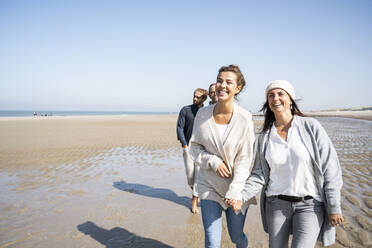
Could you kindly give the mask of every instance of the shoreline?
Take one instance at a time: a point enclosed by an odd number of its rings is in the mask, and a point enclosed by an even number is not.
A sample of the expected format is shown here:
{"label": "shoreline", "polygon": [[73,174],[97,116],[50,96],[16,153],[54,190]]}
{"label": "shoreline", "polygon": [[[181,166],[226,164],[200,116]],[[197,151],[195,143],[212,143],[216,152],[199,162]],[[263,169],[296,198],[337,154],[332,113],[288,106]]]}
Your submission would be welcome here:
{"label": "shoreline", "polygon": [[74,119],[126,119],[132,119],[145,118],[156,117],[154,118],[161,117],[176,117],[179,115],[177,114],[172,114],[174,113],[166,114],[159,114],[155,113],[153,114],[129,114],[107,115],[75,115],[59,116],[55,115],[51,116],[0,116],[0,121],[5,120],[53,120]]}

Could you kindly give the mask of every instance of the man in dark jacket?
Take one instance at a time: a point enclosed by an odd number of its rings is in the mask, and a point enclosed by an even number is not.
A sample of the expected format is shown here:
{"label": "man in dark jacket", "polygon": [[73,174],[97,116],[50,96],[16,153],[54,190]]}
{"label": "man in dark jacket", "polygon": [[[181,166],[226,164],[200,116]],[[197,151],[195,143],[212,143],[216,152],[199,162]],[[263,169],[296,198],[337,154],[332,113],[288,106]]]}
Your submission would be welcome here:
{"label": "man in dark jacket", "polygon": [[191,105],[184,106],[181,110],[178,117],[177,126],[177,137],[181,144],[183,148],[183,155],[186,172],[187,179],[188,183],[192,190],[192,204],[191,209],[192,213],[198,213],[197,205],[199,200],[198,195],[197,188],[195,183],[195,179],[197,176],[199,168],[194,168],[194,163],[191,158],[189,151],[188,145],[191,138],[195,116],[200,108],[203,107],[203,102],[207,99],[208,91],[204,89],[199,88],[194,91],[193,100],[193,104]]}

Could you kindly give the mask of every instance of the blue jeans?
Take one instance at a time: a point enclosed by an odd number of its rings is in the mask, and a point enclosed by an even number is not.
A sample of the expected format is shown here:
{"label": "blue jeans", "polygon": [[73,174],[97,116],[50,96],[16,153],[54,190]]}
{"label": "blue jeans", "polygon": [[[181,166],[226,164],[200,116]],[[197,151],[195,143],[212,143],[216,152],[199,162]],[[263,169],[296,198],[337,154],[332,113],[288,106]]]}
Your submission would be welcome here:
{"label": "blue jeans", "polygon": [[239,248],[248,248],[248,240],[246,236],[243,231],[246,214],[246,211],[244,214],[240,212],[237,215],[232,208],[224,209],[219,203],[211,200],[201,200],[201,204],[202,218],[205,234],[205,248],[216,248],[220,247],[222,230],[222,212],[224,211],[226,215],[227,225],[229,234],[232,241]]}
{"label": "blue jeans", "polygon": [[324,204],[314,199],[311,199],[295,203],[279,199],[274,196],[266,197],[266,217],[269,235],[269,248],[281,248],[288,247],[288,242],[290,234],[293,233],[292,248],[313,248],[315,245],[322,225],[324,220]]}

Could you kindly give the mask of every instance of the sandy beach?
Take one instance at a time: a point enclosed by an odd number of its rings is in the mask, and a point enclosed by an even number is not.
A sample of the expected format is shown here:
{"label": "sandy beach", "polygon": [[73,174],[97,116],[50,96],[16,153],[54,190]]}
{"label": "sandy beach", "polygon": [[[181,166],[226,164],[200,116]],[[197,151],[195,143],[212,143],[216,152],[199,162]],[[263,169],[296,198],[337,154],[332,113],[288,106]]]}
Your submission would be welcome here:
{"label": "sandy beach", "polygon": [[[0,118],[0,248],[11,247],[145,247],[204,247],[204,236],[200,214],[194,215],[189,211],[191,190],[187,187],[180,145],[176,138],[176,115],[130,115],[122,116],[38,117]],[[331,137],[339,154],[344,176],[343,201],[342,206],[346,219],[346,223],[337,228],[337,244],[331,247],[372,247],[372,208],[371,177],[372,145],[370,137],[372,133],[372,122],[363,120],[321,117],[319,119]],[[248,211],[245,228],[251,247],[268,247],[267,237],[262,228],[258,206],[252,206]],[[221,247],[234,247],[230,240],[224,222],[224,233]],[[255,124],[257,131],[263,122],[255,120]]]}
{"label": "sandy beach", "polygon": [[372,120],[372,111],[367,110],[365,111],[353,111],[349,110],[347,111],[310,111],[305,113],[306,115],[316,117],[337,117],[350,118],[366,120]]}

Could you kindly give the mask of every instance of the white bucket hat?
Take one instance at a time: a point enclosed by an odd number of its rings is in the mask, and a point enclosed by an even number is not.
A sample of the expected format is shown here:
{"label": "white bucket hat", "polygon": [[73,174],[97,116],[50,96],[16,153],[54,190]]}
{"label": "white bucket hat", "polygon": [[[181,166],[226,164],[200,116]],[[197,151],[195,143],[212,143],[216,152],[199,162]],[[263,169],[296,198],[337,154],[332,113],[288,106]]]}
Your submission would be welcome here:
{"label": "white bucket hat", "polygon": [[273,89],[279,88],[285,90],[292,99],[295,100],[295,91],[291,83],[285,80],[275,80],[271,82],[270,83],[267,87],[265,93],[265,98],[267,98],[267,95],[270,90]]}

